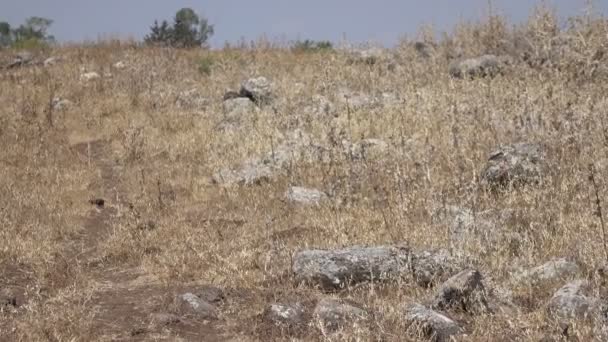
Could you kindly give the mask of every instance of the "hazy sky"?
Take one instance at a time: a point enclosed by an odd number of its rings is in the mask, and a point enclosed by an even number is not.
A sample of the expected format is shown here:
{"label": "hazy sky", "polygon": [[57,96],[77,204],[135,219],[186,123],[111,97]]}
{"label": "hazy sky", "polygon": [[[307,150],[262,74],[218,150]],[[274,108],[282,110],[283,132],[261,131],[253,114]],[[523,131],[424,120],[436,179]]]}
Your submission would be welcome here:
{"label": "hazy sky", "polygon": [[[297,39],[306,39],[340,41],[343,37],[352,42],[363,42],[372,41],[391,46],[403,35],[414,36],[421,24],[431,24],[439,30],[448,30],[456,23],[462,20],[477,20],[487,12],[489,0],[303,0],[299,1],[285,0],[219,0],[209,1],[180,0],[174,1],[160,0],[0,0],[0,21],[7,21],[12,25],[18,25],[28,16],[40,16],[55,20],[50,32],[60,41],[94,40],[103,36],[112,36],[141,38],[146,34],[155,19],[170,19],[177,10],[183,7],[189,7],[208,18],[211,24],[215,25],[216,33],[211,40],[212,46],[222,46],[225,41],[236,42],[243,38],[250,41],[264,35],[274,41],[287,41]],[[492,0],[495,10],[516,22],[526,18],[535,4],[534,0]],[[546,0],[557,9],[560,16],[580,14],[585,7],[585,0]],[[605,16],[608,12],[608,0],[595,0],[595,10]]]}

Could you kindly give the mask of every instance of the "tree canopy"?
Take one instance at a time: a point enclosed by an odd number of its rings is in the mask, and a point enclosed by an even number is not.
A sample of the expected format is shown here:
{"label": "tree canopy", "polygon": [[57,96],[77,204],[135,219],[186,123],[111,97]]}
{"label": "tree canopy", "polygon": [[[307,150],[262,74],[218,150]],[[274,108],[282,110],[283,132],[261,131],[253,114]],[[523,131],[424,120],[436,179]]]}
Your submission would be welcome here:
{"label": "tree canopy", "polygon": [[164,19],[160,25],[156,20],[150,30],[152,31],[144,38],[145,42],[149,44],[182,48],[206,47],[208,39],[214,34],[214,27],[208,23],[207,19],[198,15],[190,8],[183,8],[175,13],[172,26]]}

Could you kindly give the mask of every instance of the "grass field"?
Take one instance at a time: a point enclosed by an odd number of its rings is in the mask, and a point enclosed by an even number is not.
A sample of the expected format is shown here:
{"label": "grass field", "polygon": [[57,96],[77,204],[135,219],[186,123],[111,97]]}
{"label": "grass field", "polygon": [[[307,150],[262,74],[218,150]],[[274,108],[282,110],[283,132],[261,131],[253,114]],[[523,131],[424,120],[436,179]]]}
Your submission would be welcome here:
{"label": "grass field", "polygon": [[[426,301],[437,289],[420,287],[408,280],[359,286],[330,294],[295,282],[291,271],[292,255],[301,250],[403,244],[417,250],[456,249],[449,233],[450,216],[439,214],[452,205],[476,211],[511,210],[517,213],[501,230],[519,234],[516,242],[472,239],[459,246],[460,258],[482,273],[486,286],[502,290],[514,304],[511,310],[488,315],[451,314],[464,328],[457,341],[587,341],[600,338],[601,318],[577,320],[566,328],[544,310],[546,303],[558,287],[575,278],[589,281],[589,295],[602,299],[606,289],[600,268],[607,262],[603,224],[608,166],[608,20],[592,15],[570,19],[563,25],[549,11],[537,10],[526,23],[514,28],[498,16],[479,23],[462,25],[435,42],[427,29],[418,36],[431,50],[430,56],[422,56],[412,41],[405,40],[373,63],[357,61],[344,51],[294,51],[269,44],[213,51],[146,48],[118,42],[56,48],[40,52],[39,58],[58,56],[56,64],[27,66],[0,71],[0,305],[0,341],[157,341],[342,340],[415,341],[424,338],[410,329],[401,307]],[[273,327],[263,317],[267,306],[277,302],[300,302],[310,306],[323,297],[351,299],[374,314],[369,323],[329,333],[313,324],[296,333]],[[546,169],[539,184],[491,191],[481,186],[480,175],[492,150],[515,142],[540,143],[547,148]],[[247,160],[275,152],[296,131],[303,132],[324,151],[325,158],[292,158],[259,185],[217,184],[213,177],[219,170],[237,167]],[[238,90],[242,81],[262,75],[272,82],[273,101],[235,119],[226,115],[222,97],[229,90]],[[523,286],[512,275],[561,256],[581,266],[575,276],[542,286]],[[510,57],[496,77],[451,78],[447,70],[452,59],[490,54]],[[214,316],[202,318],[189,312],[174,299],[185,292],[208,291],[211,285],[224,291]],[[284,196],[290,185],[320,189],[328,194],[328,200],[312,207],[290,202]],[[343,149],[364,139],[384,140],[387,148],[362,159],[351,158]],[[53,105],[54,97],[71,101],[62,108]],[[85,72],[98,72],[99,79],[82,80]],[[163,321],[158,314],[174,314],[174,321]],[[330,104],[318,110],[321,95]],[[0,51],[7,62],[14,51]],[[103,206],[90,203],[93,199],[104,199]]]}

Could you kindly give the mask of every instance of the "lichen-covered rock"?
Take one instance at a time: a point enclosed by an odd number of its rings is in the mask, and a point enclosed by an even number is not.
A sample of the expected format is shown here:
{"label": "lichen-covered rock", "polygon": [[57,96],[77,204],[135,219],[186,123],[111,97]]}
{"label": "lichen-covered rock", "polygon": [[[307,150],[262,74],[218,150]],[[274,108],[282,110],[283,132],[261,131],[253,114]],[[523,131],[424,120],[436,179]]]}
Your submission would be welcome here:
{"label": "lichen-covered rock", "polygon": [[217,314],[215,306],[214,306],[193,293],[188,292],[181,295],[177,297],[178,304],[181,310],[188,313],[193,314],[201,318],[217,318]]}
{"label": "lichen-covered rock", "polygon": [[245,81],[241,85],[240,96],[249,98],[256,103],[260,105],[263,104],[267,104],[271,102],[273,97],[273,85],[269,80],[262,76],[255,78],[251,78]]}
{"label": "lichen-covered rock", "polygon": [[294,186],[290,186],[285,195],[288,201],[301,204],[308,205],[317,205],[329,197],[323,192],[319,190],[300,187]]}
{"label": "lichen-covered rock", "polygon": [[307,250],[296,253],[293,259],[292,269],[298,283],[306,283],[327,290],[335,290],[351,285],[372,280],[377,281],[398,278],[410,273],[408,263],[410,256],[409,248],[389,246],[369,247],[362,247],[356,246],[344,249],[331,251],[321,250]]}
{"label": "lichen-covered rock", "polygon": [[562,319],[567,319],[571,318],[578,319],[583,319],[590,318],[599,314],[600,302],[597,298],[589,297],[583,294],[586,286],[587,286],[586,282],[582,280],[578,280],[567,284],[558,290],[549,301],[547,305],[547,309],[549,313],[553,314]]}
{"label": "lichen-covered rock", "polygon": [[501,72],[503,68],[504,62],[501,58],[494,55],[484,55],[479,57],[455,61],[449,65],[449,72],[452,77],[459,78],[463,78],[467,77],[471,78],[478,77],[484,77],[488,76],[491,77],[495,76]]}
{"label": "lichen-covered rock", "polygon": [[412,253],[411,266],[414,279],[420,286],[429,287],[445,280],[462,269],[459,260],[450,255],[449,251],[442,249],[434,251],[424,251]]}
{"label": "lichen-covered rock", "polygon": [[515,276],[515,280],[522,285],[536,286],[544,288],[551,285],[568,279],[576,275],[580,269],[577,264],[564,258],[557,258],[549,261],[544,264],[531,269],[522,271]]}
{"label": "lichen-covered rock", "polygon": [[546,170],[545,160],[546,156],[545,150],[543,146],[539,144],[529,143],[518,143],[510,145],[503,146],[491,153],[486,166],[481,175],[481,183],[487,185],[494,187],[503,187],[513,185],[535,184],[539,182]]}
{"label": "lichen-covered rock", "polygon": [[323,329],[334,331],[343,328],[351,327],[356,323],[364,321],[368,319],[368,313],[363,309],[351,304],[338,300],[325,298],[319,301],[314,310],[313,316],[320,324]]}
{"label": "lichen-covered rock", "polygon": [[456,336],[462,332],[462,330],[458,323],[443,314],[427,308],[419,304],[414,304],[406,308],[405,317],[411,324],[410,329],[416,329],[412,333],[435,342],[439,342],[450,341],[452,337]]}
{"label": "lichen-covered rock", "polygon": [[457,310],[470,313],[483,313],[489,311],[489,307],[487,302],[486,291],[481,274],[478,270],[467,269],[453,276],[441,285],[435,298],[432,307],[441,310]]}

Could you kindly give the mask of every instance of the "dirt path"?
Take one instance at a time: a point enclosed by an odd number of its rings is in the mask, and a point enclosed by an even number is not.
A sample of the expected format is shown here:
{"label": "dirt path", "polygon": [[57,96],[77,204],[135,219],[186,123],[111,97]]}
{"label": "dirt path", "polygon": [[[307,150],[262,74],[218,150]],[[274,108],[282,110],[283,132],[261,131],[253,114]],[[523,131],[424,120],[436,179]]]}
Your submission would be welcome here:
{"label": "dirt path", "polygon": [[137,268],[125,269],[110,269],[98,267],[99,256],[103,254],[99,249],[110,236],[119,216],[129,210],[125,188],[121,181],[121,166],[113,162],[110,142],[105,140],[93,140],[78,143],[73,146],[74,151],[100,173],[102,192],[99,199],[103,199],[103,204],[99,201],[92,203],[92,207],[85,219],[83,232],[66,253],[68,258],[85,266],[92,279],[95,290],[88,305],[92,313],[91,330],[96,339],[118,341],[179,339],[185,341],[224,341],[228,338],[222,334],[219,321],[207,321],[172,313],[173,299],[184,289],[170,288],[157,282]]}

